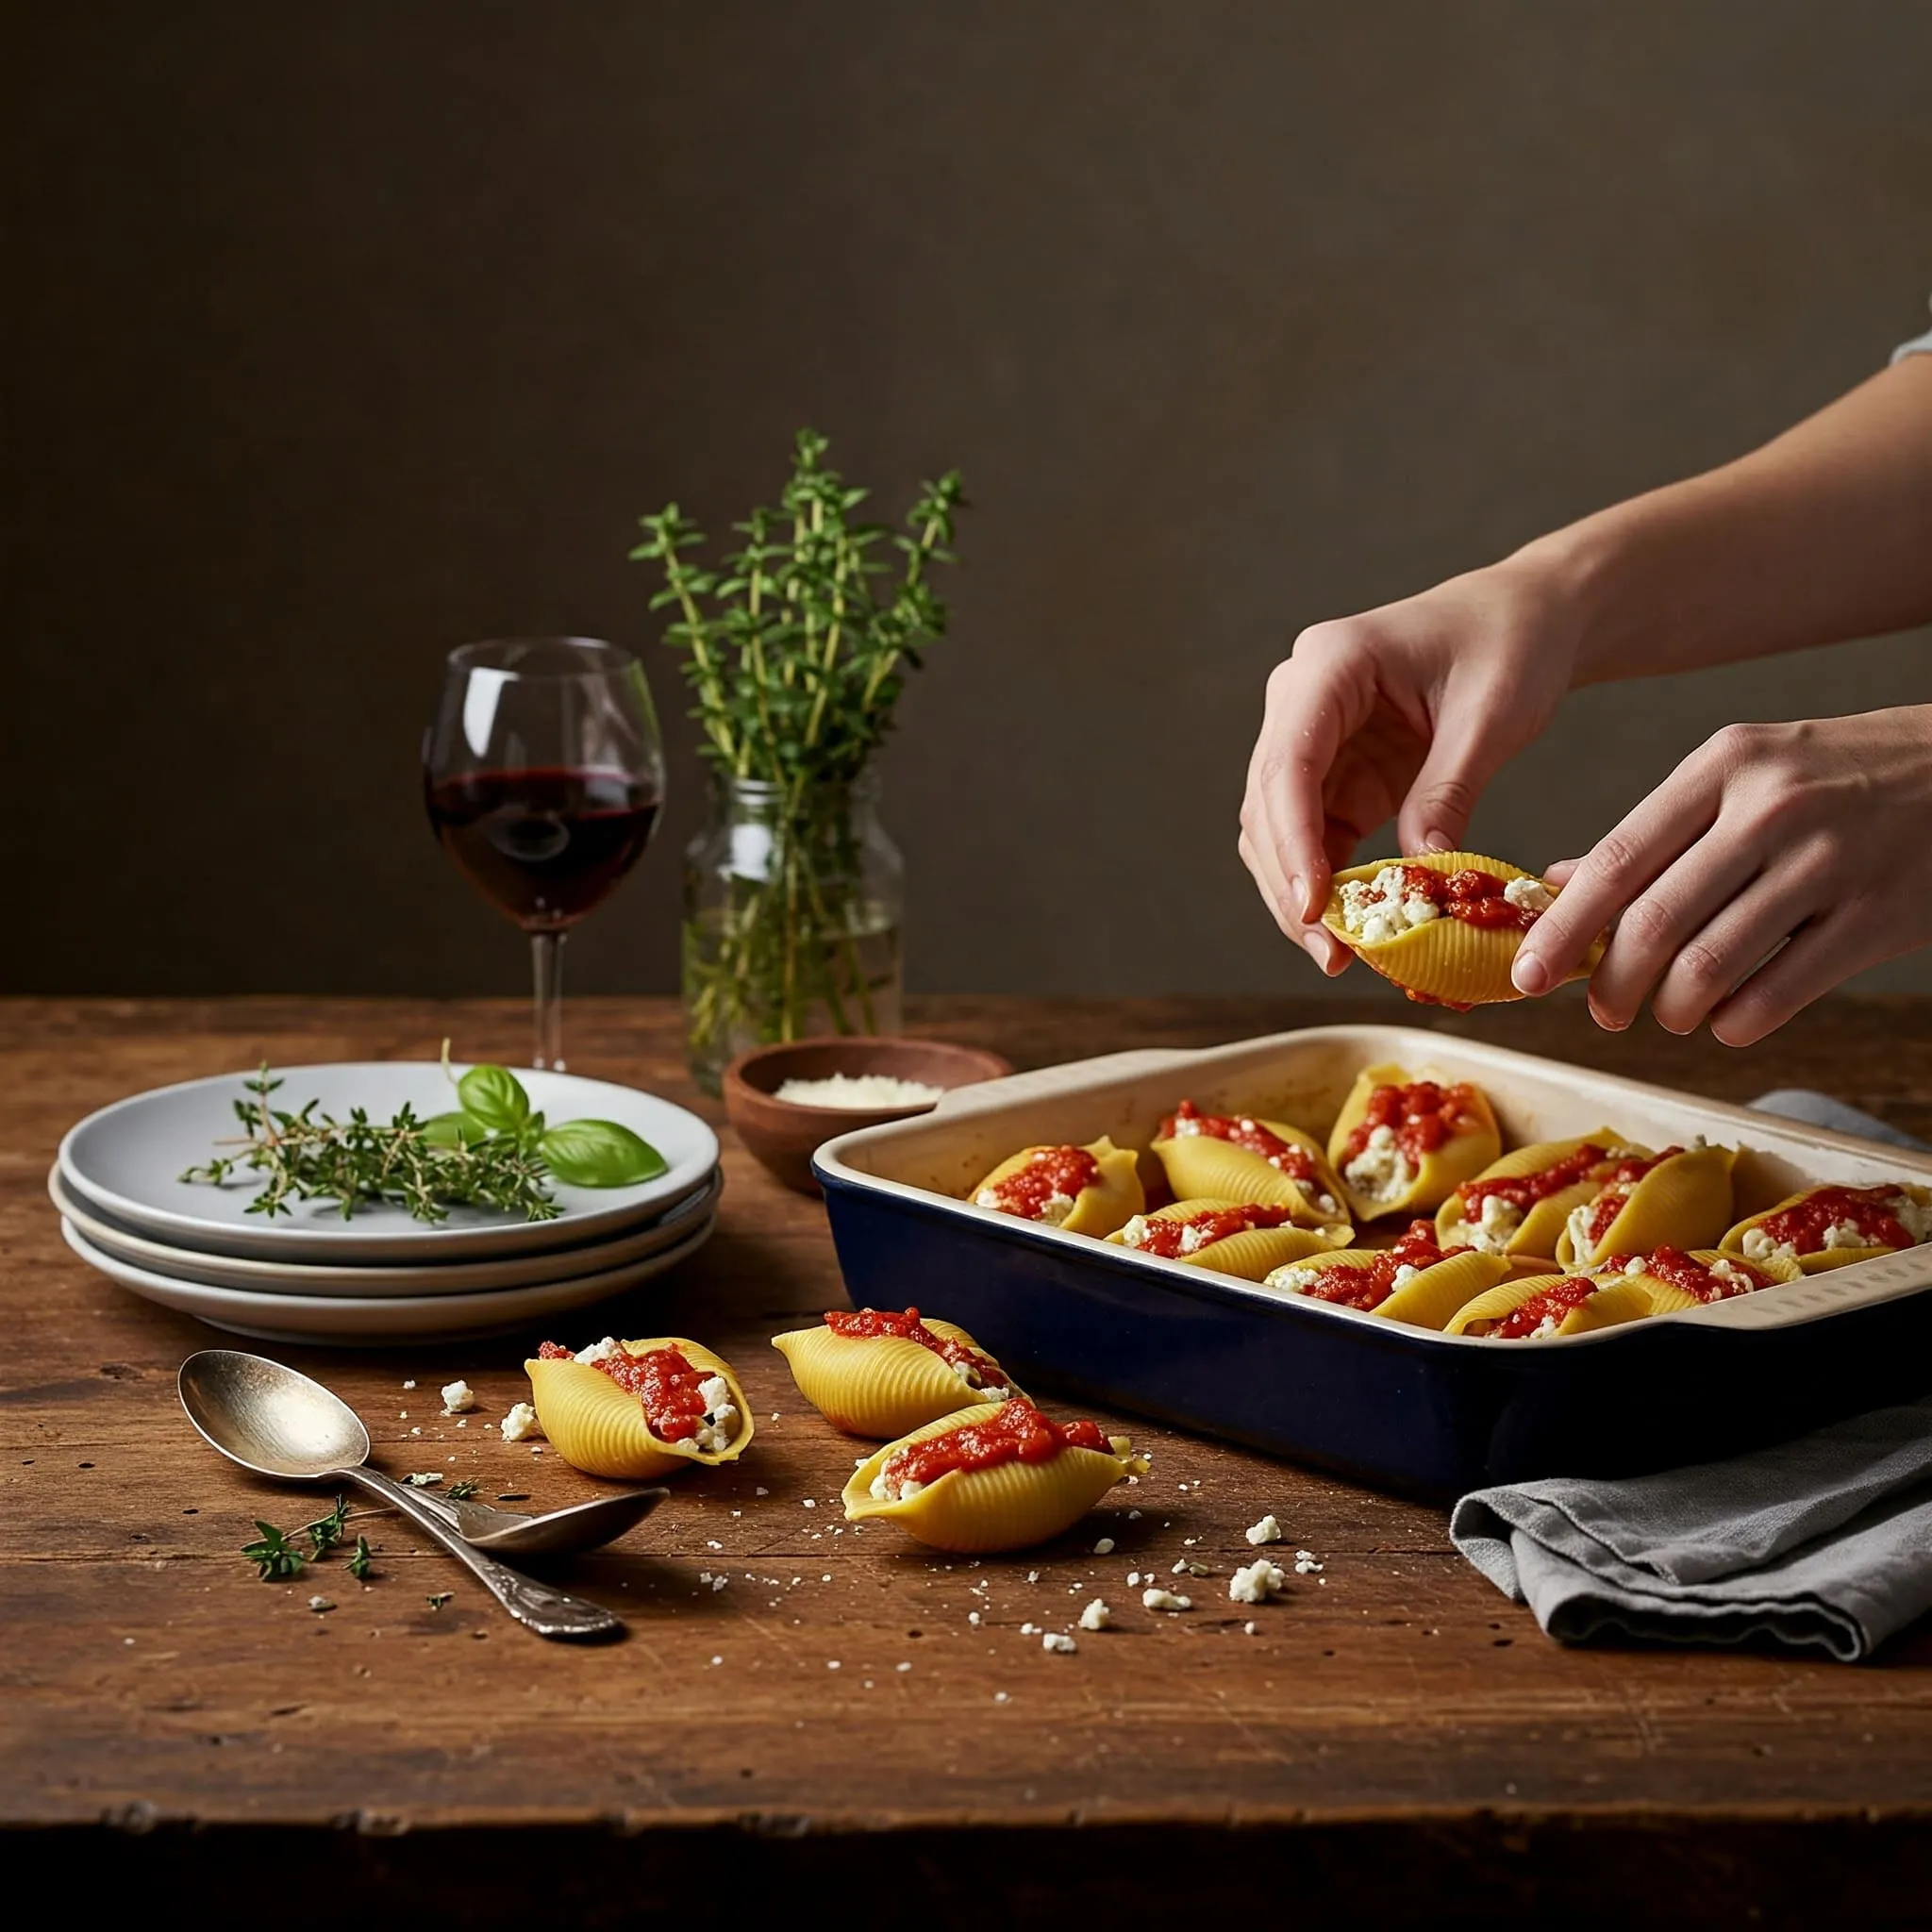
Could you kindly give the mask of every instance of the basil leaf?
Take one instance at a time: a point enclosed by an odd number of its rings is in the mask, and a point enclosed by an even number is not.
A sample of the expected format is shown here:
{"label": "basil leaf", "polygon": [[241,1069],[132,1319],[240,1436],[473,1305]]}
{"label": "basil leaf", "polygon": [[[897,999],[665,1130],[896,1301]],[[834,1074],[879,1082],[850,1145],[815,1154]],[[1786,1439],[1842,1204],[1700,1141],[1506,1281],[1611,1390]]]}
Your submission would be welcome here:
{"label": "basil leaf", "polygon": [[510,1133],[520,1126],[531,1111],[528,1097],[519,1080],[505,1067],[484,1063],[471,1068],[457,1084],[462,1110],[486,1130]]}
{"label": "basil leaf", "polygon": [[454,1111],[432,1117],[422,1124],[423,1138],[431,1145],[448,1147],[474,1146],[486,1138],[488,1130],[465,1112]]}
{"label": "basil leaf", "polygon": [[583,1119],[560,1124],[543,1133],[539,1151],[556,1178],[570,1185],[591,1188],[624,1187],[656,1178],[669,1171],[662,1155],[627,1127],[608,1121]]}

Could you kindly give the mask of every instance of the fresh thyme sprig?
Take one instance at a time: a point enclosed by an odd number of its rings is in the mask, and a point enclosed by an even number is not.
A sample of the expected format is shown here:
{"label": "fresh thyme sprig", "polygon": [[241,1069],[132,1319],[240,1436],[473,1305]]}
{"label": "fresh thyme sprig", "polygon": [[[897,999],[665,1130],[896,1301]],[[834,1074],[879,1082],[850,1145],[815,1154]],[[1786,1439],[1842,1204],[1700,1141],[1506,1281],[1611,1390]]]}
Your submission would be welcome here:
{"label": "fresh thyme sprig", "polygon": [[265,1062],[243,1085],[248,1097],[233,1104],[246,1135],[242,1152],[217,1157],[180,1174],[182,1182],[220,1184],[241,1170],[267,1176],[246,1211],[269,1218],[292,1213],[291,1201],[333,1200],[346,1220],[359,1205],[394,1202],[421,1222],[441,1223],[456,1204],[493,1208],[541,1223],[562,1213],[546,1184],[550,1178],[596,1189],[646,1181],[667,1171],[662,1157],[627,1127],[589,1118],[547,1125],[512,1073],[494,1064],[472,1067],[458,1080],[450,1069],[445,1040],[442,1062],[459,1099],[459,1108],[424,1120],[406,1103],[385,1125],[355,1108],[345,1123],[321,1112],[314,1099],[296,1113],[272,1106],[271,1097],[281,1086]]}
{"label": "fresh thyme sprig", "polygon": [[[949,546],[965,491],[957,470],[921,487],[902,530],[853,518],[870,492],[849,486],[824,460],[829,440],[808,427],[796,433],[792,473],[776,506],[757,508],[736,528],[746,541],[710,570],[691,558],[705,541],[701,528],[675,503],[640,520],[646,538],[630,552],[632,559],[658,563],[665,581],[651,606],[675,611],[665,639],[683,653],[706,756],[723,774],[781,785],[795,795],[804,785],[848,782],[857,777],[890,730],[905,670],[919,666],[921,646],[943,635],[948,612],[928,579],[932,565],[956,561]],[[897,570],[879,553],[896,550]]]}
{"label": "fresh thyme sprig", "polygon": [[[263,1581],[285,1580],[299,1575],[306,1563],[324,1561],[342,1540],[351,1518],[344,1496],[339,1493],[332,1510],[318,1520],[286,1532],[261,1519],[255,1520],[259,1539],[242,1547],[242,1554],[257,1565],[258,1576]],[[350,1559],[350,1568],[358,1577],[366,1574],[369,1554],[366,1541],[358,1534],[356,1553]],[[298,1547],[299,1540],[308,1538],[310,1547],[306,1551]]]}

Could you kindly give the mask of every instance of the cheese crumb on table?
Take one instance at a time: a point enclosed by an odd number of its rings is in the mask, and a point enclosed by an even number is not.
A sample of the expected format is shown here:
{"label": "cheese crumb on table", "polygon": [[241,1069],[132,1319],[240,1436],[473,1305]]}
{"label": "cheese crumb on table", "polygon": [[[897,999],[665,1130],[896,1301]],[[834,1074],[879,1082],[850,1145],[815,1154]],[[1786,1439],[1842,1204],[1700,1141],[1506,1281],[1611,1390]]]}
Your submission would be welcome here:
{"label": "cheese crumb on table", "polygon": [[531,1436],[542,1434],[536,1410],[530,1404],[523,1402],[514,1403],[499,1426],[502,1441],[512,1442],[523,1441]]}
{"label": "cheese crumb on table", "polygon": [[1160,1610],[1172,1612],[1187,1611],[1192,1607],[1191,1599],[1157,1587],[1143,1591],[1141,1600],[1144,1607],[1150,1610]]}
{"label": "cheese crumb on table", "polygon": [[475,1392],[465,1379],[460,1377],[442,1387],[441,1391],[444,1415],[451,1415],[472,1410],[479,1406]]}
{"label": "cheese crumb on table", "polygon": [[1251,1545],[1257,1546],[1283,1541],[1283,1532],[1275,1516],[1271,1513],[1266,1515],[1244,1532],[1246,1541]]}
{"label": "cheese crumb on table", "polygon": [[1061,1654],[1074,1654],[1078,1650],[1076,1641],[1070,1635],[1049,1631],[1042,1634],[1042,1648],[1049,1653]]}
{"label": "cheese crumb on table", "polygon": [[1095,1543],[1093,1553],[1097,1556],[1103,1557],[1112,1554],[1115,1548],[1115,1541],[1112,1538],[1103,1537]]}
{"label": "cheese crumb on table", "polygon": [[1104,1630],[1111,1627],[1111,1616],[1109,1608],[1104,1600],[1096,1598],[1088,1604],[1078,1620],[1079,1628],[1091,1632]]}
{"label": "cheese crumb on table", "polygon": [[1228,1594],[1232,1601],[1244,1604],[1262,1604],[1283,1590],[1286,1580],[1285,1573],[1269,1559],[1262,1557],[1243,1569],[1237,1570],[1230,1581]]}

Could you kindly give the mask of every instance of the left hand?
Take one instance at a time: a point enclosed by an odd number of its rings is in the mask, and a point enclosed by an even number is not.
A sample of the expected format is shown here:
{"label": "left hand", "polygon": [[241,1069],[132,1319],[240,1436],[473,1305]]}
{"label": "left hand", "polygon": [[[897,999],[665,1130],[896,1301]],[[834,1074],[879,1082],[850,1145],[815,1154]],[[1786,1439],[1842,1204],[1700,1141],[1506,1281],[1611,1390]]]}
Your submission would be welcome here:
{"label": "left hand", "polygon": [[1797,724],[1733,724],[1715,734],[1582,859],[1550,869],[1549,881],[1564,890],[1522,942],[1512,976],[1524,993],[1547,991],[1581,962],[1592,937],[1615,921],[1615,931],[1589,986],[1591,1010],[1600,1025],[1620,1031],[1633,1022],[1646,998],[1665,1029],[1686,1035],[1707,1020],[1720,1041],[1740,1047],[1762,1039],[1824,992],[1865,968],[1932,941],[1932,707],[1913,707]]}

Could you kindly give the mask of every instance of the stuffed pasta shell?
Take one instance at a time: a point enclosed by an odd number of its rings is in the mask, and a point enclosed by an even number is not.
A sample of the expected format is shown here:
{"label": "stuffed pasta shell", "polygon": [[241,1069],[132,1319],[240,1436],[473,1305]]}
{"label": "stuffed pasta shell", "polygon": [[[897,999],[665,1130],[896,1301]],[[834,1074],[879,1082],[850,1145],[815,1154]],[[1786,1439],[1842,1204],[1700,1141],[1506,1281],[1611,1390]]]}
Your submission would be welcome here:
{"label": "stuffed pasta shell", "polygon": [[1603,1177],[1621,1160],[1644,1155],[1647,1151],[1605,1127],[1580,1137],[1532,1144],[1502,1158],[1453,1191],[1437,1214],[1438,1238],[1443,1246],[1465,1245],[1514,1257],[1554,1257],[1571,1211],[1596,1196]]}
{"label": "stuffed pasta shell", "polygon": [[860,1437],[894,1438],[967,1407],[1004,1401],[1020,1393],[1010,1377],[961,1327],[925,1317],[915,1307],[900,1311],[870,1309],[827,1311],[821,1325],[782,1333],[773,1338],[803,1396],[838,1428]]}
{"label": "stuffed pasta shell", "polygon": [[1313,1229],[1294,1224],[1290,1207],[1206,1197],[1178,1201],[1153,1212],[1133,1217],[1125,1226],[1106,1238],[1109,1243],[1257,1282],[1280,1265],[1338,1247],[1349,1232],[1344,1226]]}
{"label": "stuffed pasta shell", "polygon": [[1626,1279],[1551,1274],[1508,1280],[1484,1291],[1453,1314],[1444,1326],[1446,1334],[1489,1337],[1503,1341],[1541,1340],[1582,1333],[1641,1319],[1653,1312],[1650,1292],[1644,1285]]}
{"label": "stuffed pasta shell", "polygon": [[1241,1114],[1203,1113],[1191,1100],[1185,1099],[1164,1122],[1153,1148],[1178,1200],[1204,1198],[1287,1206],[1296,1224],[1316,1228],[1340,1227],[1344,1237],[1350,1232],[1341,1186],[1322,1146],[1310,1136],[1285,1123]]}
{"label": "stuffed pasta shell", "polygon": [[1687,1252],[1664,1244],[1645,1254],[1613,1256],[1594,1272],[1601,1280],[1625,1279],[1642,1287],[1649,1295],[1651,1314],[1664,1314],[1730,1299],[1785,1281],[1800,1278],[1802,1272],[1792,1258],[1768,1257],[1762,1262],[1747,1262],[1708,1247]]}
{"label": "stuffed pasta shell", "polygon": [[1871,1187],[1824,1186],[1803,1190],[1766,1212],[1749,1218],[1729,1228],[1719,1244],[1723,1251],[1758,1265],[1788,1257],[1808,1275],[1920,1244],[1932,1238],[1932,1190],[1916,1184],[1894,1183]]}
{"label": "stuffed pasta shell", "polygon": [[713,1352],[687,1339],[668,1338],[625,1341],[608,1337],[578,1352],[546,1341],[525,1364],[539,1422],[559,1456],[585,1474],[635,1480],[656,1478],[690,1465],[714,1466],[737,1459],[752,1440],[755,1425],[743,1394],[730,1368]]}
{"label": "stuffed pasta shell", "polygon": [[1047,1540],[1069,1528],[1124,1477],[1146,1471],[1146,1458],[1133,1456],[1129,1438],[1109,1438],[1091,1421],[1058,1423],[1048,1418],[1024,1397],[976,1407],[925,1425],[881,1448],[856,1470],[842,1493],[847,1521],[891,1520],[926,1545],[956,1552],[979,1553],[1025,1547]]}
{"label": "stuffed pasta shell", "polygon": [[1595,1193],[1570,1209],[1556,1249],[1556,1260],[1566,1270],[1585,1271],[1600,1265],[1609,1255],[1644,1252],[1666,1243],[1683,1250],[1714,1244],[1731,1221],[1734,1148],[1699,1145],[1689,1148],[1674,1146],[1619,1161],[1599,1176]]}
{"label": "stuffed pasta shell", "polygon": [[1346,1201],[1357,1220],[1435,1210],[1457,1185],[1491,1166],[1501,1156],[1501,1135],[1487,1097],[1474,1085],[1411,1078],[1402,1067],[1383,1063],[1360,1073],[1331,1131],[1327,1150],[1329,1162],[1339,1175]]}
{"label": "stuffed pasta shell", "polygon": [[1431,1221],[1418,1218],[1393,1245],[1384,1250],[1345,1249],[1314,1256],[1274,1269],[1264,1279],[1265,1287],[1369,1312],[1385,1319],[1438,1330],[1474,1296],[1508,1277],[1512,1267],[1505,1257],[1468,1247],[1441,1248]]}
{"label": "stuffed pasta shell", "polygon": [[975,1186],[970,1197],[976,1206],[1074,1233],[1104,1237],[1119,1227],[1145,1206],[1136,1150],[1116,1148],[1108,1136],[1084,1145],[1040,1145],[1028,1147],[1002,1161]]}
{"label": "stuffed pasta shell", "polygon": [[[1456,851],[1373,862],[1336,874],[1324,923],[1372,968],[1401,988],[1411,1000],[1465,1010],[1474,1006],[1520,999],[1509,974],[1524,933],[1553,904],[1557,894],[1534,875],[1504,861]],[[1587,977],[1602,954],[1599,940],[1571,977]]]}

